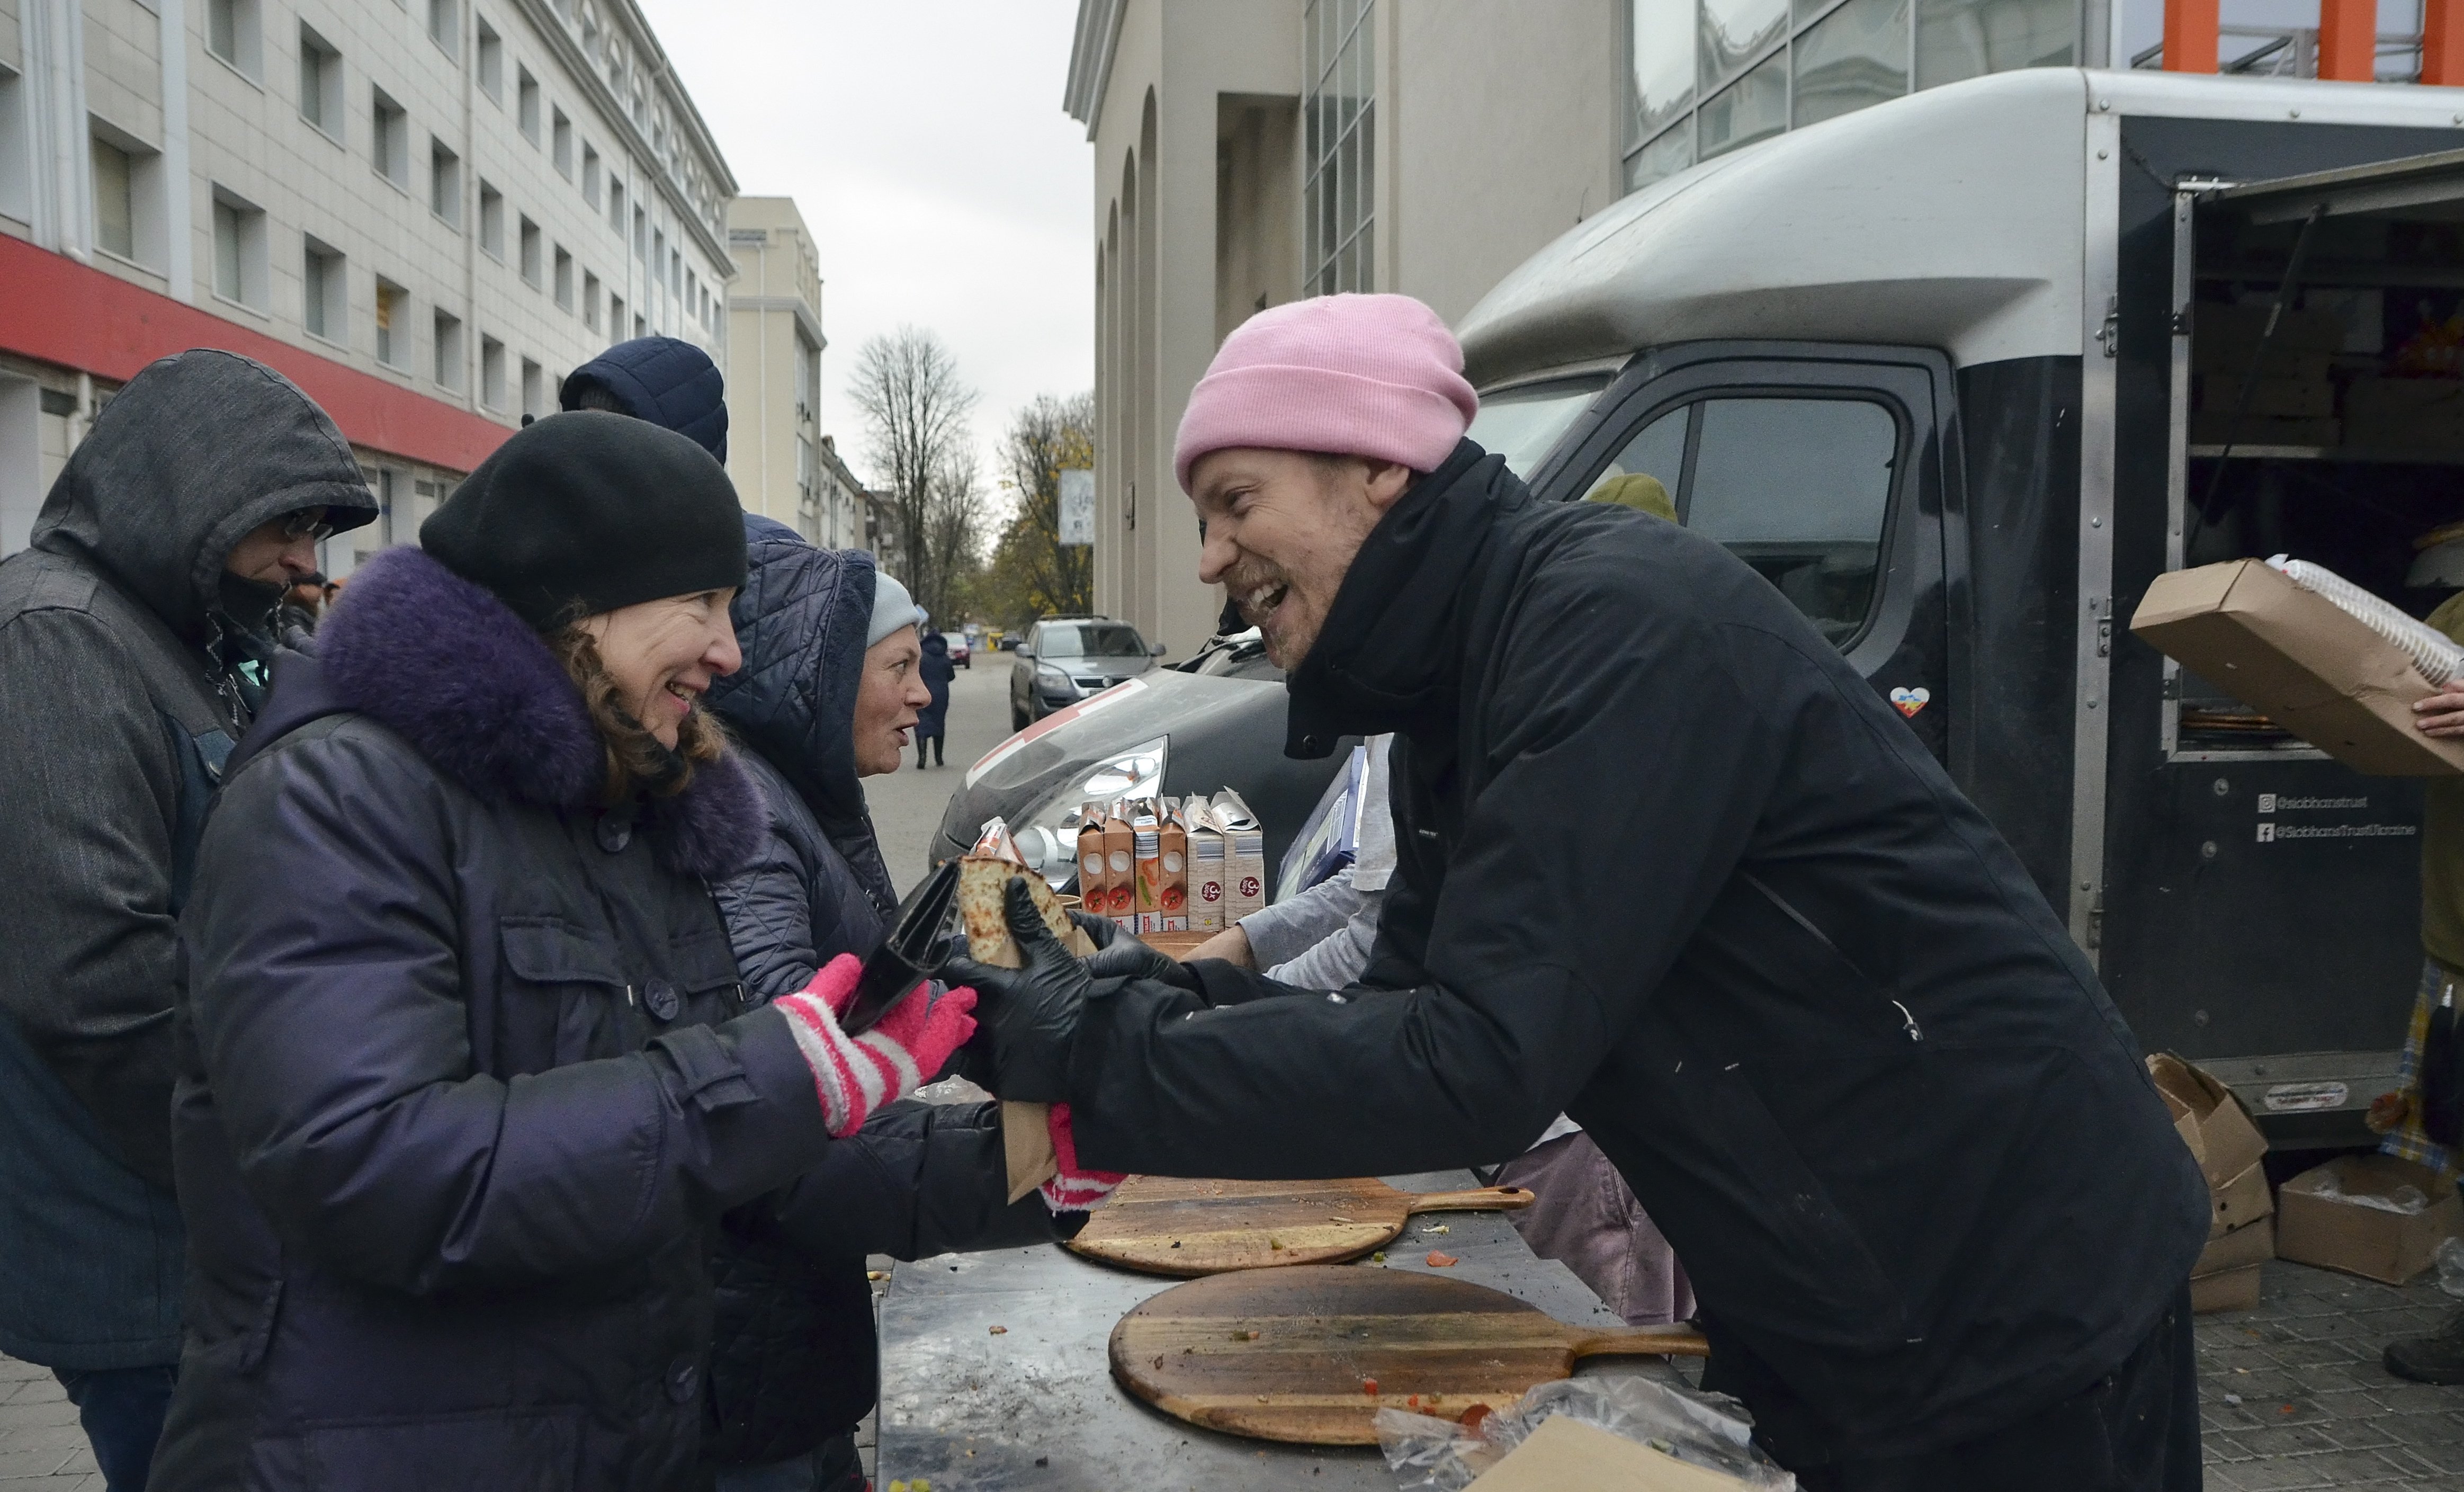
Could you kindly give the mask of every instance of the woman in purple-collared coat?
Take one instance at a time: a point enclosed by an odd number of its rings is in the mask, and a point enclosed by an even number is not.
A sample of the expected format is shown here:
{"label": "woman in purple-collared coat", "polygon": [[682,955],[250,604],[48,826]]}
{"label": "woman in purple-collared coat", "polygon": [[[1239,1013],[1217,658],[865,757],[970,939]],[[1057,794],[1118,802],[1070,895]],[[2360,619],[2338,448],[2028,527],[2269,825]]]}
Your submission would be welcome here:
{"label": "woman in purple-collared coat", "polygon": [[723,1210],[766,1204],[791,1235],[829,1199],[794,1185],[885,1099],[931,1074],[970,1028],[964,998],[907,1006],[854,1042],[839,1033],[830,1006],[852,990],[853,959],[759,1009],[746,997],[708,883],[745,863],[760,831],[759,798],[699,698],[738,662],[727,608],[745,569],[740,510],[718,464],[685,437],[609,413],[557,414],[512,437],[422,529],[423,551],[394,549],[363,568],[318,639],[319,654],[283,659],[271,704],[231,760],[182,928],[188,957],[172,1126],[193,1280],[178,1389],[153,1471],[154,1491],[317,1488],[351,1492],[688,1488],[695,1482],[711,1334],[710,1240]]}

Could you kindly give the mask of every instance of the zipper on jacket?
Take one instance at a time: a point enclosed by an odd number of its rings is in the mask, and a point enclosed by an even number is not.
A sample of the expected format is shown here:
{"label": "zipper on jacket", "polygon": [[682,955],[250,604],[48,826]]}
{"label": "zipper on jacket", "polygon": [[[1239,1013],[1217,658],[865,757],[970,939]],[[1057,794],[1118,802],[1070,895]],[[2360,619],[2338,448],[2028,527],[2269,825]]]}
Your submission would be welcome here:
{"label": "zipper on jacket", "polygon": [[[1814,937],[1880,992],[1880,987],[1841,951],[1831,937],[1756,875],[1740,867],[1737,873],[1800,928]],[[1921,1042],[1924,1039],[1920,1025],[1906,1006],[1897,998],[1883,996],[1899,1014],[1903,1030],[1912,1042]]]}

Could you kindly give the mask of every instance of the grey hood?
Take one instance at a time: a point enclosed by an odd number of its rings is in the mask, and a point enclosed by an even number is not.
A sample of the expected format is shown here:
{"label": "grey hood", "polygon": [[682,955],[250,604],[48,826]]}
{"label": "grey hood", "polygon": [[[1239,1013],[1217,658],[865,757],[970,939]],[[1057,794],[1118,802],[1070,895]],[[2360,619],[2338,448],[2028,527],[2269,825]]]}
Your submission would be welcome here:
{"label": "grey hood", "polygon": [[219,603],[220,578],[231,551],[253,528],[285,514],[321,505],[338,532],[365,525],[377,516],[377,506],[349,446],[328,416],[282,375],[248,358],[210,349],[193,349],[152,362],[112,398],[70,458],[37,516],[31,542],[37,549],[84,559],[107,571],[183,637],[197,638]]}

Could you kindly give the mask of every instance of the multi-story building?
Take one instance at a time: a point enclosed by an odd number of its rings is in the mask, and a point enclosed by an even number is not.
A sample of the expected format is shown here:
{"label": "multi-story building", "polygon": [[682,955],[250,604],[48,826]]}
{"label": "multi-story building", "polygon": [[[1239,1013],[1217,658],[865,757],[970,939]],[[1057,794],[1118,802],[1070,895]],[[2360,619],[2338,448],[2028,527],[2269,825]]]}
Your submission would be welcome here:
{"label": "multi-story building", "polygon": [[789,524],[817,544],[854,548],[865,543],[865,494],[820,428],[821,359],[825,349],[819,250],[791,198],[737,197],[728,207],[728,237],[737,274],[726,294],[729,327],[725,366],[730,415],[729,470],[746,508]]}
{"label": "multi-story building", "polygon": [[[1253,312],[1303,295],[1373,290],[1413,294],[1454,321],[1522,260],[1608,203],[1697,163],[1917,90],[2021,66],[2163,66],[2164,0],[1081,0],[1064,103],[1093,143],[1098,422],[1096,603],[1185,653],[1211,631],[1221,598],[1195,582],[1198,530],[1169,460],[1179,412],[1221,338]],[[2325,0],[2321,24],[2362,38],[2343,63],[2322,64],[2319,29],[2230,26],[2220,65],[2214,5],[2206,5],[2201,56],[2174,59],[2186,68],[2404,81],[2429,70],[2422,33],[2450,37],[2464,26],[2457,0]]]}
{"label": "multi-story building", "polygon": [[658,330],[724,353],[729,169],[633,0],[0,0],[0,552],[21,546],[43,494],[101,401],[153,358],[195,344],[227,347],[275,365],[324,405],[357,450],[387,514],[376,526],[338,539],[325,561],[338,574],[384,543],[407,541],[453,483],[523,419],[553,410],[561,375],[612,341]]}

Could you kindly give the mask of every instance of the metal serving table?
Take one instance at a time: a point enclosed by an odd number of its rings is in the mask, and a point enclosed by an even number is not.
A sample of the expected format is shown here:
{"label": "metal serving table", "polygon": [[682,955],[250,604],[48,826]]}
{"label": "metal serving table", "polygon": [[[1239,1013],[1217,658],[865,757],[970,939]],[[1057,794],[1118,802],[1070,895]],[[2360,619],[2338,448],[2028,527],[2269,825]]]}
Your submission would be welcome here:
{"label": "metal serving table", "polygon": [[[1393,1492],[1395,1481],[1375,1448],[1322,1449],[1252,1440],[1200,1429],[1155,1410],[1118,1388],[1110,1373],[1106,1346],[1114,1324],[1133,1306],[1180,1282],[1100,1265],[1055,1245],[968,1255],[948,1255],[895,1266],[880,1312],[882,1365],[875,1488],[923,1478],[935,1492],[1281,1492],[1296,1486],[1341,1492]],[[1387,1266],[1431,1273],[1424,1257],[1435,1247],[1460,1260],[1441,1273],[1503,1290],[1571,1325],[1615,1327],[1622,1323],[1563,1264],[1535,1257],[1501,1212],[1416,1217],[1389,1249]],[[1463,1190],[1481,1184],[1465,1171],[1387,1178],[1406,1193]],[[1609,1359],[1583,1371],[1644,1374],[1678,1383],[1674,1370],[1659,1359]]]}

